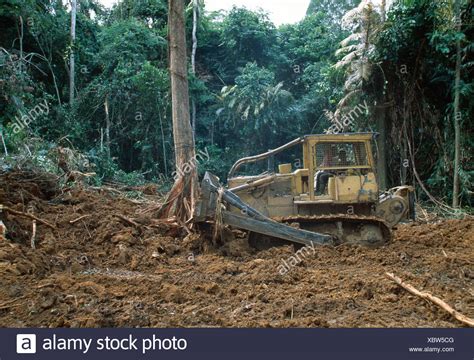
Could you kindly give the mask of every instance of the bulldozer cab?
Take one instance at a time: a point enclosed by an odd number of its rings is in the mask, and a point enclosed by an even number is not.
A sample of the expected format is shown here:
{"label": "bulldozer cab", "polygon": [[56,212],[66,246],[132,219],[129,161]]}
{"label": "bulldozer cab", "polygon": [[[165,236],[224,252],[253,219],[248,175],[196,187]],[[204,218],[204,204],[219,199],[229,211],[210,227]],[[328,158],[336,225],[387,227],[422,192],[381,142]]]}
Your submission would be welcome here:
{"label": "bulldozer cab", "polygon": [[[302,202],[306,199],[314,201],[323,200],[328,200],[336,202],[348,202],[375,201],[378,196],[378,189],[375,177],[374,164],[371,146],[372,134],[337,134],[335,135],[310,135],[305,137],[303,143],[304,167],[308,174],[308,184],[301,180],[301,187],[297,191],[301,190]],[[295,180],[298,187],[299,179]],[[307,198],[303,194],[308,194]]]}

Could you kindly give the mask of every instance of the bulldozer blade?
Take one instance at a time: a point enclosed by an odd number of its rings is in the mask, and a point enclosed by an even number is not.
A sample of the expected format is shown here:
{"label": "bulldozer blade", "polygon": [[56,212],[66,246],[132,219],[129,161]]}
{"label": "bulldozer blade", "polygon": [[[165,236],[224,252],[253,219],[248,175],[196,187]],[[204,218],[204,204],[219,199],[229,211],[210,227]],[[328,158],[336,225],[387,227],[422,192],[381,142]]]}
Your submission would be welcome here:
{"label": "bulldozer blade", "polygon": [[218,194],[217,193],[217,189],[220,187],[219,180],[215,175],[209,172],[206,172],[202,181],[201,185],[200,198],[197,203],[194,216],[194,222],[202,222],[208,219],[215,218],[215,214]]}
{"label": "bulldozer blade", "polygon": [[332,236],[295,228],[279,223],[268,218],[268,220],[255,219],[248,216],[232,213],[228,211],[223,211],[222,215],[223,221],[226,224],[238,228],[269,236],[278,238],[305,245],[319,245],[332,244],[333,240]]}

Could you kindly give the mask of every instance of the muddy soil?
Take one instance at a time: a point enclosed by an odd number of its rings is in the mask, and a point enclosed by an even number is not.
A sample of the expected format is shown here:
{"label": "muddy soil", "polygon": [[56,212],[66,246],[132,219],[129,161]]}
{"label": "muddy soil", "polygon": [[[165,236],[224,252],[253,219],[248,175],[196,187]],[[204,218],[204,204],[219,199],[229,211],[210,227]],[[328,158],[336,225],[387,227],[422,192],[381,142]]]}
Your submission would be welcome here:
{"label": "muddy soil", "polygon": [[376,250],[346,245],[335,247],[316,247],[296,254],[292,245],[277,247],[258,252],[250,248],[241,233],[221,244],[214,244],[202,234],[188,234],[185,228],[154,219],[156,204],[129,200],[115,192],[76,188],[59,190],[53,177],[29,173],[0,174],[0,203],[17,211],[28,212],[54,225],[54,230],[38,222],[34,250],[31,246],[32,219],[3,212],[0,216],[8,230],[6,238],[0,241],[0,326],[5,327],[462,327],[460,323],[435,306],[408,293],[386,277],[384,272],[392,272],[419,289],[433,293],[467,316],[474,317],[474,219],[446,220],[428,224],[413,223],[399,226],[390,244]]}

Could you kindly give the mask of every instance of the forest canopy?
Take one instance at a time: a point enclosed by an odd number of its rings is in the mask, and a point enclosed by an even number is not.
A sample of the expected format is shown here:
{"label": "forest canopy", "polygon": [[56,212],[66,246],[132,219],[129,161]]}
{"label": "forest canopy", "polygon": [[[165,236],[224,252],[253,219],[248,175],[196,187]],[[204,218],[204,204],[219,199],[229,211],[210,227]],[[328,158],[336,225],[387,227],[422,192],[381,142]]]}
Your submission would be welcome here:
{"label": "forest canopy", "polygon": [[[209,155],[200,163],[199,171],[210,170],[224,178],[231,165],[239,158],[272,149],[304,134],[327,132],[331,125],[350,118],[344,125],[344,132],[379,132],[385,146],[378,149],[386,164],[378,170],[385,173],[386,187],[408,184],[416,185],[420,199],[426,199],[433,193],[439,201],[452,202],[455,152],[455,123],[459,124],[459,177],[461,206],[472,206],[474,177],[473,146],[474,84],[473,3],[466,0],[394,0],[387,9],[378,2],[351,0],[312,0],[304,19],[294,24],[275,26],[265,12],[235,7],[226,12],[206,12],[204,1],[199,2],[195,72],[191,66],[193,13],[191,2],[186,10],[190,97],[196,109],[194,127],[197,150]],[[169,182],[173,180],[174,165],[168,54],[167,2],[163,0],[122,0],[109,10],[95,0],[78,0],[74,40],[70,37],[71,5],[62,0],[3,0],[0,5],[0,114],[2,167],[12,166],[20,158],[57,172],[50,154],[62,154],[58,149],[73,149],[79,171],[96,173],[95,182],[116,181],[131,183],[147,181]],[[71,98],[70,91],[71,52],[75,62],[75,80]],[[362,103],[365,110],[351,116]]]}

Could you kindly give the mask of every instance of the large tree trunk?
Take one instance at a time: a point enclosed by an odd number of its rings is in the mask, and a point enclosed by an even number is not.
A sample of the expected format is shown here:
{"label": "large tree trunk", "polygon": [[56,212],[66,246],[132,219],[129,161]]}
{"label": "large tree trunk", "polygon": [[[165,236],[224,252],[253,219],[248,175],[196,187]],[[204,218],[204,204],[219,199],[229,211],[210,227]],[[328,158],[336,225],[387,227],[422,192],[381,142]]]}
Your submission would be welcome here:
{"label": "large tree trunk", "polygon": [[[459,181],[460,159],[460,135],[461,137],[460,128],[460,89],[461,55],[461,49],[460,38],[457,36],[456,47],[456,57],[455,80],[455,85],[454,89],[455,93],[454,100],[454,122],[455,138],[454,143],[455,149],[454,168],[453,191],[452,207],[456,208],[459,207]],[[461,33],[460,0],[455,0],[456,32]]]}
{"label": "large tree trunk", "polygon": [[76,0],[71,0],[71,25],[70,32],[71,40],[70,59],[70,63],[69,86],[69,101],[72,106],[74,99],[75,75],[75,65],[74,50],[76,34],[75,35],[76,21]]}
{"label": "large tree trunk", "polygon": [[[192,73],[195,74],[196,70],[195,62],[197,49],[197,34],[198,12],[198,0],[193,0],[193,19],[192,40],[191,69]],[[196,131],[196,104],[194,98],[192,101],[192,124],[194,138]]]}
{"label": "large tree trunk", "polygon": [[189,94],[187,74],[186,40],[185,35],[184,0],[169,0],[169,7],[168,23],[169,31],[170,70],[171,82],[172,108],[173,133],[176,162],[175,181],[174,185],[167,197],[165,204],[161,207],[161,215],[165,217],[174,215],[186,222],[192,217],[194,210],[194,204],[197,188],[197,165],[194,146],[193,132],[190,121],[189,104]]}

